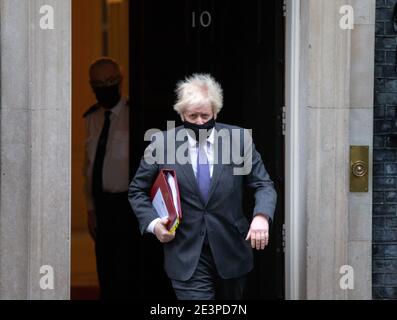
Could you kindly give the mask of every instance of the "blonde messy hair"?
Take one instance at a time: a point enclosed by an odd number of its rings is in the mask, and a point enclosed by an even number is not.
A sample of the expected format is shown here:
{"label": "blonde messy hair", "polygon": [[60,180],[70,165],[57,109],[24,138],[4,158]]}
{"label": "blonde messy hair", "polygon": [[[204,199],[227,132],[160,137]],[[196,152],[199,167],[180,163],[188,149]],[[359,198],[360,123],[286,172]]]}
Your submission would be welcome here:
{"label": "blonde messy hair", "polygon": [[194,74],[191,76],[186,78],[185,80],[178,82],[176,90],[177,100],[174,106],[174,110],[179,114],[182,114],[185,110],[191,106],[210,103],[214,113],[216,115],[220,112],[223,106],[223,91],[219,83],[218,84],[210,74]]}

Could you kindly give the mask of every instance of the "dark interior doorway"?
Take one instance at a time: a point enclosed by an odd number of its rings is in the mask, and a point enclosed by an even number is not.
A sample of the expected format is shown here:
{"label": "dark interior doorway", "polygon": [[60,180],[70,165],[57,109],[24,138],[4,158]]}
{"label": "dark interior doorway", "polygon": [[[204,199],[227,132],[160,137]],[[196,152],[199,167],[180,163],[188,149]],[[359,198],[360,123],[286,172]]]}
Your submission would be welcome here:
{"label": "dark interior doorway", "polygon": [[[166,120],[176,120],[178,126],[180,122],[172,107],[175,100],[174,88],[178,81],[194,73],[211,73],[221,84],[224,91],[224,108],[218,116],[218,121],[252,129],[255,143],[276,186],[278,194],[278,204],[274,223],[271,228],[270,246],[263,252],[255,253],[255,270],[250,274],[245,298],[252,299],[284,299],[284,256],[283,243],[284,205],[284,139],[282,129],[282,107],[284,103],[284,21],[282,0],[247,0],[241,1],[219,0],[177,0],[169,1],[147,0],[130,0],[130,92],[132,109],[131,118],[131,176],[135,172],[146,145],[143,139],[144,133],[151,128],[166,129]],[[159,263],[159,258],[162,254],[161,247],[151,235],[143,239],[141,246],[140,288],[143,296],[167,298],[173,297],[172,291]],[[252,210],[251,201],[246,201],[247,216]],[[161,282],[163,290],[151,290]],[[247,199],[251,200],[251,195],[247,193]]]}

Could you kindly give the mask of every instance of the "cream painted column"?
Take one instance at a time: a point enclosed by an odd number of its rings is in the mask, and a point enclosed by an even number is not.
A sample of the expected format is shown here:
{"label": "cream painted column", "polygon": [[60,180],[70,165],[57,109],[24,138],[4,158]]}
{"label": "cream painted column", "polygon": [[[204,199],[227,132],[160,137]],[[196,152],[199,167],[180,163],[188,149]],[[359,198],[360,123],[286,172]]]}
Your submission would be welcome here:
{"label": "cream painted column", "polygon": [[[299,35],[295,35],[299,49],[299,61],[292,61],[291,69],[299,73],[290,83],[291,88],[298,86],[296,96],[287,107],[287,130],[287,135],[291,149],[298,143],[300,148],[287,162],[295,163],[292,174],[303,187],[294,187],[290,196],[298,203],[287,211],[286,222],[294,222],[286,228],[296,235],[286,242],[291,246],[288,257],[295,257],[295,269],[300,272],[289,276],[295,279],[295,288],[291,287],[290,298],[295,299],[347,299],[347,292],[339,288],[339,268],[348,263],[348,182],[349,144],[350,60],[351,34],[349,30],[340,30],[339,25],[340,16],[339,8],[347,2],[343,0],[300,0],[299,14]],[[299,64],[298,68],[293,64]]]}
{"label": "cream painted column", "polygon": [[375,56],[375,28],[376,0],[355,0],[351,2],[355,12],[355,25],[352,31],[351,45],[350,108],[350,145],[370,146],[370,160],[369,191],[365,193],[349,193],[349,227],[348,264],[353,267],[355,279],[354,290],[349,290],[349,299],[372,299],[372,198],[373,190],[372,186],[373,132],[374,84]]}
{"label": "cream painted column", "polygon": [[302,10],[305,10],[308,17],[308,31],[306,41],[302,43],[301,59],[307,59],[307,69],[300,72],[306,73],[307,94],[304,105],[306,121],[306,170],[307,192],[306,196],[307,210],[307,254],[306,259],[307,299],[343,299],[347,298],[347,292],[340,289],[339,284],[339,270],[341,266],[347,264],[348,214],[349,113],[350,30],[340,30],[339,25],[340,16],[339,8],[346,4],[346,0],[307,0],[302,3]]}
{"label": "cream painted column", "polygon": [[[0,299],[68,299],[70,290],[70,195],[71,85],[71,9],[69,0],[0,0],[0,59],[1,63],[0,122],[1,172],[0,181]],[[45,29],[51,22],[52,10],[54,15],[54,29]]]}
{"label": "cream painted column", "polygon": [[[371,297],[371,282],[368,276],[371,272],[371,192],[359,195],[349,193],[349,148],[351,144],[372,145],[372,119],[371,115],[373,87],[373,43],[374,39],[373,16],[375,9],[375,1],[321,0],[301,0],[300,66],[299,117],[303,124],[298,133],[301,140],[302,148],[299,156],[304,162],[301,173],[305,187],[299,195],[304,206],[305,214],[305,237],[300,240],[305,241],[306,273],[299,275],[306,279],[306,296],[299,298],[316,299],[351,299]],[[341,18],[340,8],[345,5],[352,5],[355,13],[356,23],[354,30],[344,30],[340,28],[339,22]],[[340,267],[350,265],[355,269],[354,290],[343,290],[340,285]]]}

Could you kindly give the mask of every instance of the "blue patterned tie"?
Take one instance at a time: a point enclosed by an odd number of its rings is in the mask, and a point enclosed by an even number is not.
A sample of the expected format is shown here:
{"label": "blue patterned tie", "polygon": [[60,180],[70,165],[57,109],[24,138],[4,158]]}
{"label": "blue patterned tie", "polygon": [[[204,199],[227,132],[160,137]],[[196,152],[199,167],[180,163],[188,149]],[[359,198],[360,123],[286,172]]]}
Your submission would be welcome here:
{"label": "blue patterned tie", "polygon": [[199,144],[198,148],[197,161],[197,180],[199,189],[202,196],[202,199],[206,202],[207,202],[209,194],[210,183],[211,179],[210,174],[210,170],[208,160],[206,153],[204,149],[204,144],[208,141],[204,141],[204,142]]}

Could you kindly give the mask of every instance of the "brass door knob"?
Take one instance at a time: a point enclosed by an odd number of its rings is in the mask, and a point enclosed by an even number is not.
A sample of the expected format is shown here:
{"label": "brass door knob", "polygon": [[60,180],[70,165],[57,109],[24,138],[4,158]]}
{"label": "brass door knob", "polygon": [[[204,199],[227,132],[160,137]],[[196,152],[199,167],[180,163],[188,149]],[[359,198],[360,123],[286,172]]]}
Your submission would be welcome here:
{"label": "brass door knob", "polygon": [[368,170],[368,168],[365,162],[363,161],[357,161],[352,164],[352,172],[354,176],[359,177],[363,177],[367,174]]}

